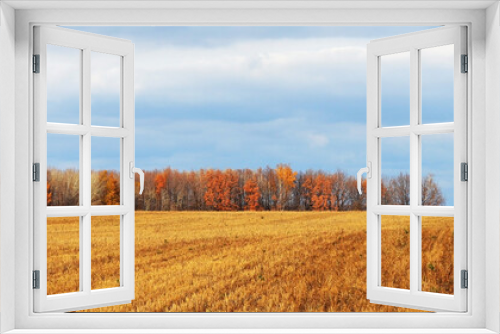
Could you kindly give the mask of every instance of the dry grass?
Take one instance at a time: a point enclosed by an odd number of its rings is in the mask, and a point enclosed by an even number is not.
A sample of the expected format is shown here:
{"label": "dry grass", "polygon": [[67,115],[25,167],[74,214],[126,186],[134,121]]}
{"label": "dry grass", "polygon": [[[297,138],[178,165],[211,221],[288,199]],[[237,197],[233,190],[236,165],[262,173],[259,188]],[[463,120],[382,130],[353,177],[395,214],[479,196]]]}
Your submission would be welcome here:
{"label": "dry grass", "polygon": [[75,292],[79,290],[79,217],[67,217],[63,218],[47,218],[47,295],[63,293]]}
{"label": "dry grass", "polygon": [[[132,304],[89,310],[93,312],[407,312],[413,310],[372,304],[366,298],[366,214],[362,212],[348,212],[342,213],[320,212],[137,212],[136,217],[136,297]],[[424,290],[452,293],[452,272],[453,218],[426,218],[423,228],[424,258],[423,264]],[[395,282],[402,286],[408,285],[409,237],[401,217],[383,217],[383,241],[389,251],[383,254],[383,282]],[[49,248],[49,285],[52,292],[68,292],[78,288],[78,271],[61,269],[61,261],[68,268],[78,268],[77,256],[64,257],[60,247]],[[111,237],[109,223],[93,225],[96,234],[107,240],[95,240],[102,245],[108,243],[117,249],[113,255],[105,252],[93,258],[93,266],[99,268],[98,279],[104,287],[109,279],[113,286],[116,281],[116,263],[120,262],[115,240]],[[58,218],[55,223],[49,223],[49,235],[54,235],[54,244],[79,245],[72,240],[76,233],[68,233],[71,225],[67,218]],[[73,280],[72,290],[63,284]],[[77,248],[73,248],[72,253],[77,254]],[[66,246],[66,254],[70,247]]]}

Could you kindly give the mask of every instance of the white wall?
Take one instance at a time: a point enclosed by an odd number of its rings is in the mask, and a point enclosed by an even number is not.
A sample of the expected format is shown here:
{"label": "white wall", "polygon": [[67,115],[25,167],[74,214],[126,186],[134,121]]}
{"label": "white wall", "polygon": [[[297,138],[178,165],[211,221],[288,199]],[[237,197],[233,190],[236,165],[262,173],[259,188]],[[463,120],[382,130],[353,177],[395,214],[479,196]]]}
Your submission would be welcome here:
{"label": "white wall", "polygon": [[495,266],[486,266],[486,283],[487,287],[486,302],[486,327],[499,333],[500,329],[500,324],[493,317],[500,312],[500,286],[491,282],[498,282],[500,275],[500,251],[499,247],[500,231],[500,211],[497,209],[500,202],[500,100],[500,58],[500,25],[499,4],[496,3],[487,9],[486,22],[486,117],[486,173],[487,177],[486,190],[486,233],[490,235],[497,235],[496,243],[487,238],[486,247],[486,254],[490,254],[495,261]]}
{"label": "white wall", "polygon": [[[0,180],[1,184],[0,191],[0,252],[4,254],[14,254],[14,234],[15,210],[14,206],[15,184],[14,180],[15,164],[15,151],[14,147],[15,133],[15,107],[14,103],[15,89],[15,11],[9,6],[4,3],[0,3],[0,78],[0,123]],[[2,272],[0,283],[0,293],[2,297],[0,301],[0,331],[3,332],[14,328],[14,306],[10,301],[14,300],[14,258],[12,257],[0,263],[0,272]]]}

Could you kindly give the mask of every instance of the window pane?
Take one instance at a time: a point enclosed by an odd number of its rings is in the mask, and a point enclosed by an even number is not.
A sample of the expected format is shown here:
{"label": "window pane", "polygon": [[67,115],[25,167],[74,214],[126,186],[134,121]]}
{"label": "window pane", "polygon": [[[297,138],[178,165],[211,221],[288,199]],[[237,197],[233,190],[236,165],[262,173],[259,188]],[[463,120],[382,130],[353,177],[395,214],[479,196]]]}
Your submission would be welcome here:
{"label": "window pane", "polygon": [[454,217],[421,217],[422,249],[422,291],[449,294],[454,294]]}
{"label": "window pane", "polygon": [[454,141],[454,137],[453,133],[445,134],[425,135],[421,136],[422,178],[422,205],[433,206],[454,205]]}
{"label": "window pane", "polygon": [[121,138],[96,137],[92,137],[91,144],[91,148],[92,162],[91,160],[92,172],[91,178],[92,186],[92,205],[120,205],[120,191],[121,187],[120,176],[120,162]]}
{"label": "window pane", "polygon": [[454,122],[454,45],[447,45],[438,47],[424,49],[420,50],[421,68],[421,93],[422,123]]}
{"label": "window pane", "polygon": [[80,217],[64,217],[50,218],[47,218],[47,294],[49,295],[73,292],[79,292],[79,243]]}
{"label": "window pane", "polygon": [[410,289],[410,216],[381,216],[381,286],[404,289]]}
{"label": "window pane", "polygon": [[410,158],[409,154],[410,148],[410,142],[409,137],[392,137],[390,138],[381,138],[381,174],[382,178],[381,183],[381,205],[410,205]]}
{"label": "window pane", "polygon": [[410,123],[410,52],[405,52],[396,54],[383,56],[380,57],[381,71],[381,119],[383,127],[409,125]]}
{"label": "window pane", "polygon": [[47,122],[80,124],[80,99],[81,65],[81,50],[77,49],[52,45],[47,45],[47,73],[46,77],[47,83]]}
{"label": "window pane", "polygon": [[119,56],[95,52],[91,52],[91,121],[92,125],[101,126],[105,126],[120,127],[120,111],[121,69],[121,57]]}
{"label": "window pane", "polygon": [[92,274],[91,285],[92,289],[100,289],[116,287],[120,287],[120,234],[121,216],[91,216],[91,238],[92,242],[91,251],[91,258]]}
{"label": "window pane", "polygon": [[80,204],[79,197],[80,197],[79,190],[80,175],[79,171],[80,147],[80,136],[73,135],[53,134],[47,134],[47,206],[76,206]]}

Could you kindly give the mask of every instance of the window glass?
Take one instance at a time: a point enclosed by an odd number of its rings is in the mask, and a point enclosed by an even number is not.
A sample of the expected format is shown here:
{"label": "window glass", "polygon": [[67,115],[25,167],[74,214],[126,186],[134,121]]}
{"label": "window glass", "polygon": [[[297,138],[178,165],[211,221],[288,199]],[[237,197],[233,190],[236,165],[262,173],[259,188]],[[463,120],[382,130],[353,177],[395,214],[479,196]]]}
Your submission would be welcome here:
{"label": "window glass", "polygon": [[73,135],[55,134],[48,133],[47,136],[47,206],[76,206],[80,204],[80,136]]}
{"label": "window glass", "polygon": [[91,286],[93,290],[98,289],[112,288],[120,286],[120,252],[121,216],[91,216],[91,236],[92,243],[91,254],[91,259],[92,273]]}
{"label": "window glass", "polygon": [[381,126],[385,127],[392,126],[401,126],[410,124],[410,52],[404,52],[395,54],[382,56],[380,57],[381,77]]}
{"label": "window glass", "polygon": [[421,261],[422,281],[422,291],[449,294],[454,294],[454,217],[421,217],[421,241],[422,257]]}
{"label": "window glass", "polygon": [[47,44],[47,51],[47,122],[63,123],[80,124],[80,105],[81,57],[82,51],[77,49]]}
{"label": "window glass", "polygon": [[91,164],[92,168],[91,179],[91,184],[92,196],[91,201],[92,205],[120,205],[121,183],[120,164],[121,138],[99,137],[93,136],[91,140]]}
{"label": "window glass", "polygon": [[120,109],[121,105],[120,101],[121,91],[121,57],[113,55],[96,52],[91,52],[91,121],[92,125],[103,126],[120,127]]}
{"label": "window glass", "polygon": [[80,291],[80,273],[79,269],[80,265],[79,255],[80,249],[79,245],[80,227],[80,217],[49,217],[47,220],[47,294],[50,295]]}
{"label": "window glass", "polygon": [[422,123],[429,123],[454,122],[454,45],[447,45],[438,47],[424,49],[420,50],[421,74],[421,113]]}
{"label": "window glass", "polygon": [[410,289],[410,216],[381,216],[381,286],[403,289]]}
{"label": "window glass", "polygon": [[410,205],[410,142],[409,137],[405,137],[392,137],[380,139],[381,153],[381,174],[382,178],[381,183],[381,205]]}
{"label": "window glass", "polygon": [[429,206],[454,206],[454,133],[445,134],[423,135],[421,137],[422,181],[421,193],[422,199],[422,205]]}

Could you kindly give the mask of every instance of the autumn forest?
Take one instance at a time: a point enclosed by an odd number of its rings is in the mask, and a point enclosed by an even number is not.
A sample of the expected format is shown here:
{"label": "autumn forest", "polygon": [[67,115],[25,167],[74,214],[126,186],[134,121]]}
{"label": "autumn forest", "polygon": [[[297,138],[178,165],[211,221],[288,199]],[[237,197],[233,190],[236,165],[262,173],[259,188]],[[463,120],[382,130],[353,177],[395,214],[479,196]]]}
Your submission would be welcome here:
{"label": "autumn forest", "polygon": [[[180,171],[169,167],[162,170],[145,171],[145,189],[142,195],[138,194],[139,183],[136,179],[136,210],[155,211],[314,211],[345,211],[366,209],[366,190],[361,196],[357,191],[356,177],[340,170],[330,173],[319,170],[295,171],[288,164],[278,164],[275,168],[267,167],[254,170],[246,169],[202,169],[195,171]],[[79,171],[74,169],[65,169],[49,168],[47,178],[47,206],[62,206],[79,205]],[[92,171],[91,179],[92,195],[92,205],[118,205],[120,201],[120,179],[118,171]],[[409,205],[410,179],[408,173],[401,173],[394,176],[383,178],[381,191],[382,204]],[[422,181],[422,205],[445,205],[445,199],[432,174],[427,174]],[[366,179],[361,186],[366,189]]]}

